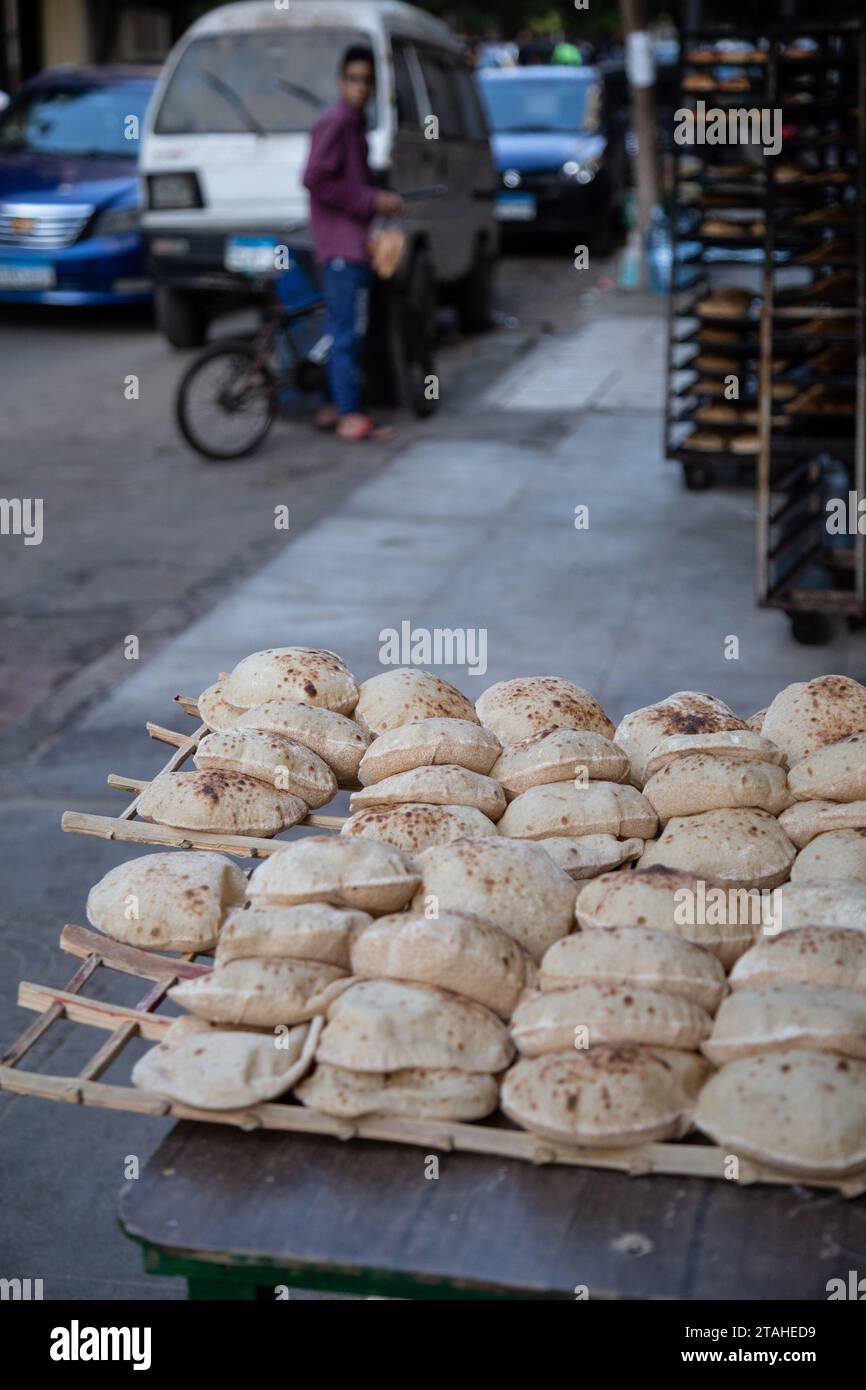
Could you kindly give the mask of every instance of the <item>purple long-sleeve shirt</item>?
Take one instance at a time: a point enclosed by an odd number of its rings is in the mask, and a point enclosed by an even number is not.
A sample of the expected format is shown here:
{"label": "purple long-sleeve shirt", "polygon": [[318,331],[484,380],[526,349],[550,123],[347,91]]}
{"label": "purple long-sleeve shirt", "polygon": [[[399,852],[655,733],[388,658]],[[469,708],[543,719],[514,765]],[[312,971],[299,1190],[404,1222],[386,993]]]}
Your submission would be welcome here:
{"label": "purple long-sleeve shirt", "polygon": [[367,238],[373,214],[376,191],[369,166],[364,114],[342,101],[327,110],[313,127],[311,147],[303,181],[310,194],[311,226],[317,262],[323,264],[335,258],[361,263],[368,262]]}

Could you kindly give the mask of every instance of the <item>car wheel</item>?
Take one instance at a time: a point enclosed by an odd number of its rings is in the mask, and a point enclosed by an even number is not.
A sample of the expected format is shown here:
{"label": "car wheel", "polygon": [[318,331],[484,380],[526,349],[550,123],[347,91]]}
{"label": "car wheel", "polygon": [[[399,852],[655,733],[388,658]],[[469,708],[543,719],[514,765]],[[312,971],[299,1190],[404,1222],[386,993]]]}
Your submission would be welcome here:
{"label": "car wheel", "polygon": [[203,345],[207,335],[208,315],[200,298],[180,293],[164,287],[157,287],[155,303],[157,325],[173,347],[180,349],[196,348]]}
{"label": "car wheel", "polygon": [[492,326],[494,290],[495,256],[487,244],[478,240],[471,269],[458,288],[456,302],[459,325],[464,333],[469,334],[486,331]]}
{"label": "car wheel", "polygon": [[404,286],[395,286],[389,302],[388,327],[389,357],[395,396],[399,404],[410,409],[420,418],[426,418],[434,413],[438,405],[438,383],[430,382],[436,375],[434,346],[436,324],[437,292],[429,255],[420,248],[413,256]]}

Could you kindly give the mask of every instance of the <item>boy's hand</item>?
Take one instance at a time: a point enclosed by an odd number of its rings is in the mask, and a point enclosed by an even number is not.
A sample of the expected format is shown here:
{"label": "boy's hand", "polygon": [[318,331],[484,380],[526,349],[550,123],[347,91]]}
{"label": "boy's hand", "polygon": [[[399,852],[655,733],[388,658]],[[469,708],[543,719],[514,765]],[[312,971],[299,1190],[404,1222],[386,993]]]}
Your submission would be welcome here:
{"label": "boy's hand", "polygon": [[388,216],[394,216],[399,215],[403,212],[404,206],[402,198],[398,193],[387,190],[378,190],[375,196],[375,211],[380,214]]}

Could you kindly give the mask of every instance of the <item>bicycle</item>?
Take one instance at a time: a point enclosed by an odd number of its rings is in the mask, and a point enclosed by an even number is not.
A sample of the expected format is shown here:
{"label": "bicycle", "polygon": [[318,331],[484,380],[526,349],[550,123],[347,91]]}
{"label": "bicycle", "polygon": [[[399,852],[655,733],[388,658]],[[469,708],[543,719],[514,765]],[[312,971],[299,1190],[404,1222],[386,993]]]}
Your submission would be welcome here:
{"label": "bicycle", "polygon": [[[175,403],[176,422],[187,444],[209,461],[232,461],[249,456],[265,441],[279,413],[281,395],[288,390],[310,397],[324,392],[331,341],[324,331],[324,298],[310,287],[311,271],[307,278],[307,297],[295,307],[284,306],[279,299],[274,275],[255,277],[264,301],[263,323],[250,338],[217,340],[198,354],[180,381]],[[402,287],[389,282],[376,282],[371,297],[371,320],[375,329],[366,368],[392,383],[391,399],[423,418],[434,413],[437,397],[426,388],[435,371],[433,332],[436,304],[432,273],[423,250],[414,254]],[[406,195],[407,199],[435,196],[447,191],[437,187]],[[305,350],[299,338],[302,325],[305,337],[316,336],[312,346]]]}

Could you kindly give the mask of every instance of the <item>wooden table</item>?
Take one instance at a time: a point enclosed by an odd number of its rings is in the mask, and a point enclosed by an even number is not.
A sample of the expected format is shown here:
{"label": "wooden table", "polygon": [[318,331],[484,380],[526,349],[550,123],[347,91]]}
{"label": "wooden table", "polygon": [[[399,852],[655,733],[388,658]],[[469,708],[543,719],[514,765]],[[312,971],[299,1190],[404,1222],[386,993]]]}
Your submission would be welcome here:
{"label": "wooden table", "polygon": [[823,1300],[830,1277],[845,1277],[866,1230],[863,1198],[851,1202],[825,1191],[771,1186],[737,1187],[725,1181],[660,1176],[636,1177],[467,1154],[440,1153],[438,1180],[424,1178],[429,1156],[421,1148],[275,1132],[244,1133],[219,1126],[179,1123],[120,1199],[120,1218],[127,1235],[143,1244],[147,1272],[187,1277],[191,1299],[274,1299],[276,1286],[415,1299],[575,1298],[575,1287],[585,1285],[593,1298]]}

